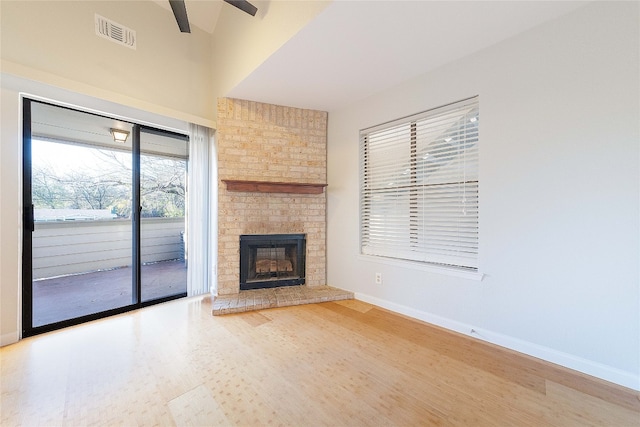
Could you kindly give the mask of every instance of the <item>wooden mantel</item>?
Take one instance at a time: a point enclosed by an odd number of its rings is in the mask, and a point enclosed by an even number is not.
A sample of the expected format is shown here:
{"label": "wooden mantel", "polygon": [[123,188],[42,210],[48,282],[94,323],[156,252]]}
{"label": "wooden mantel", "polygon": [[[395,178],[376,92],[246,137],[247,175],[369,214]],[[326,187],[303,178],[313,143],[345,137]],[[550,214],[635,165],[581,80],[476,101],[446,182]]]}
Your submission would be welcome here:
{"label": "wooden mantel", "polygon": [[324,190],[327,184],[298,183],[292,182],[276,182],[256,181],[234,180],[221,180],[226,183],[227,191],[238,192],[280,193],[305,194],[321,194]]}

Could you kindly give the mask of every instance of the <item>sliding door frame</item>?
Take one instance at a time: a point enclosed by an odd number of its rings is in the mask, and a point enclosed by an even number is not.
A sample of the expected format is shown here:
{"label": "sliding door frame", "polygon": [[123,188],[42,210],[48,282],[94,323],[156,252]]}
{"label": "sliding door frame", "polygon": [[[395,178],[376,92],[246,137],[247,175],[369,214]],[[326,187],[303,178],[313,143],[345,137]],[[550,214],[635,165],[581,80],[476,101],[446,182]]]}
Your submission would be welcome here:
{"label": "sliding door frame", "polygon": [[132,124],[132,276],[131,280],[132,288],[132,299],[131,304],[99,312],[34,327],[33,322],[33,249],[32,234],[35,229],[35,221],[34,208],[32,197],[32,111],[31,107],[33,103],[39,103],[92,115],[113,119],[112,117],[58,105],[40,100],[22,97],[22,128],[23,148],[22,165],[23,171],[22,196],[23,218],[22,247],[22,321],[21,333],[23,338],[123,313],[187,296],[187,292],[172,295],[142,302],[141,263],[141,210],[140,179],[141,131],[178,138],[186,141],[190,138],[184,134],[143,125],[119,118],[117,120]]}

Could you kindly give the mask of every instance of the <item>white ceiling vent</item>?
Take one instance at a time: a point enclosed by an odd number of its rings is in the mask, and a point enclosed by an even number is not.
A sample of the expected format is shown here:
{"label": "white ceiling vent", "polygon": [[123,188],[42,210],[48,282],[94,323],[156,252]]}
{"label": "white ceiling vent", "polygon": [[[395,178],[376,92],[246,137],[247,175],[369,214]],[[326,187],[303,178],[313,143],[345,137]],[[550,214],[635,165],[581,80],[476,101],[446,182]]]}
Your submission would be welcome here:
{"label": "white ceiling vent", "polygon": [[135,31],[101,16],[95,13],[95,25],[96,35],[106,38],[112,41],[136,50],[136,33]]}

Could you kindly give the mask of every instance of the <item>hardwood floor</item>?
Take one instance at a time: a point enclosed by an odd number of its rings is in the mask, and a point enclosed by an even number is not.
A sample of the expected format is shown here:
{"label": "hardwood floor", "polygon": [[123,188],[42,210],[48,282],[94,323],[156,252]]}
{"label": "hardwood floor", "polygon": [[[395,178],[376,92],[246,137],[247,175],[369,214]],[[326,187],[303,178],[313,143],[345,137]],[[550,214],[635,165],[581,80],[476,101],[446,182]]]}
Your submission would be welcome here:
{"label": "hardwood floor", "polygon": [[34,337],[0,349],[1,375],[1,426],[167,425],[190,426],[240,425],[345,426],[371,425],[553,426],[640,426],[640,402],[637,392],[406,318],[354,299],[212,317],[210,299],[190,298],[150,307],[142,310]]}

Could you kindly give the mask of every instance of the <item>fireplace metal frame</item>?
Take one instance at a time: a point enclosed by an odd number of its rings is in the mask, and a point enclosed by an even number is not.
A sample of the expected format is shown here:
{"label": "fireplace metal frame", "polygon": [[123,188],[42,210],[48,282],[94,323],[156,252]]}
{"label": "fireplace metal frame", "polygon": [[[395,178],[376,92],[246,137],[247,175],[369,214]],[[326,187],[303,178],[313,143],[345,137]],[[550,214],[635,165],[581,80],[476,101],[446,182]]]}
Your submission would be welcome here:
{"label": "fireplace metal frame", "polygon": [[[254,289],[301,285],[305,284],[306,259],[306,234],[264,234],[262,235],[240,235],[240,290],[249,290]],[[251,260],[250,251],[254,248],[271,248],[280,247],[284,245],[296,245],[296,278],[284,278],[276,280],[248,280],[249,268],[249,264]]]}

